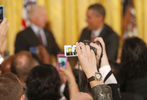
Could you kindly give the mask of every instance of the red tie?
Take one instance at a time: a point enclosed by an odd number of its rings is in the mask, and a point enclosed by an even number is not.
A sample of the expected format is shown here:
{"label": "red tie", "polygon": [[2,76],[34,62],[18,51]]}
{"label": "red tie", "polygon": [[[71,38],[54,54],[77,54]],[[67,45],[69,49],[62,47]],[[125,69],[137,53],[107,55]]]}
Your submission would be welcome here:
{"label": "red tie", "polygon": [[40,42],[43,46],[43,42],[42,37],[40,32],[39,30],[38,37]]}

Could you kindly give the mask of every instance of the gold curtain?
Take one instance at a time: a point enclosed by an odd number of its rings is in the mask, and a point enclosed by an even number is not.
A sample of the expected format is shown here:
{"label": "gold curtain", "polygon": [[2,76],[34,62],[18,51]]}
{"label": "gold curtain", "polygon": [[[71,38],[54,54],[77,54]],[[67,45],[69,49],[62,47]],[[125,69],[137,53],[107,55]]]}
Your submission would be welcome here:
{"label": "gold curtain", "polygon": [[106,9],[106,23],[110,25],[118,34],[121,34],[121,0],[37,0],[37,3],[46,7],[47,10],[49,23],[51,24],[51,29],[53,32],[57,42],[58,42],[59,46],[63,49],[63,45],[68,44],[75,44],[79,37],[83,28],[86,27],[86,21],[85,23],[86,15],[86,11],[89,5],[95,3],[101,3]]}
{"label": "gold curtain", "polygon": [[146,8],[147,4],[147,0],[134,0],[135,7],[136,11],[136,17],[138,32],[138,36],[144,40],[146,43],[147,41],[147,9]]}
{"label": "gold curtain", "polygon": [[[106,9],[107,14],[106,17],[106,23],[110,25],[118,34],[121,34],[121,4],[120,0],[37,0],[37,3],[46,7],[48,16],[48,20],[51,27],[52,32],[53,32],[57,42],[62,49],[63,49],[63,45],[68,44],[75,44],[79,37],[83,28],[86,27],[86,23],[85,21],[86,17],[86,13],[87,7],[91,4],[95,3],[99,3],[103,4]],[[14,43],[16,35],[17,32],[20,31],[21,25],[23,0],[13,0],[0,0],[0,5],[4,5],[5,7],[5,13],[8,20],[9,25],[10,23],[8,34],[8,49],[12,55],[13,51],[14,53]]]}
{"label": "gold curtain", "polygon": [[5,9],[5,16],[7,19],[9,25],[9,29],[7,34],[8,42],[7,49],[9,50],[10,54],[13,54],[14,52],[14,45],[16,34],[20,29],[21,25],[21,20],[22,16],[21,18],[22,12],[22,0],[16,0],[18,1],[14,0],[0,0],[0,5],[4,5]]}
{"label": "gold curtain", "polygon": [[121,27],[122,22],[121,24],[122,18],[122,5],[121,0],[99,0],[100,3],[105,7],[106,11],[106,17],[105,22],[113,28],[115,32],[116,31],[120,36],[122,32]]}

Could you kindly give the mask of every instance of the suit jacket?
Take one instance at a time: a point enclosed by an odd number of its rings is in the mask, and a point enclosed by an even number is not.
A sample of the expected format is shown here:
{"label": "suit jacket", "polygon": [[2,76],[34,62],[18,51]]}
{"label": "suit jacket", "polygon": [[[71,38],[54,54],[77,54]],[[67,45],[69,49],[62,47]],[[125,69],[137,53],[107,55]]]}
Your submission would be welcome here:
{"label": "suit jacket", "polygon": [[[39,40],[38,38],[33,31],[31,27],[29,27],[25,29],[17,34],[15,44],[15,53],[19,53],[17,52],[24,50],[29,51],[30,47],[35,47],[39,45],[41,45]],[[60,50],[58,46],[53,35],[49,30],[45,29],[44,30],[47,41],[47,45],[46,48],[49,54],[58,55],[56,54],[60,52]]]}
{"label": "suit jacket", "polygon": [[[118,52],[119,42],[119,36],[111,29],[113,28],[111,28],[107,25],[105,23],[104,27],[101,32],[99,36],[100,37],[102,37],[104,41],[105,42],[107,55],[109,60],[114,61],[116,61]],[[89,40],[90,42],[91,38],[92,31],[87,28],[85,28],[82,32],[81,36],[79,40],[81,42],[85,40]]]}

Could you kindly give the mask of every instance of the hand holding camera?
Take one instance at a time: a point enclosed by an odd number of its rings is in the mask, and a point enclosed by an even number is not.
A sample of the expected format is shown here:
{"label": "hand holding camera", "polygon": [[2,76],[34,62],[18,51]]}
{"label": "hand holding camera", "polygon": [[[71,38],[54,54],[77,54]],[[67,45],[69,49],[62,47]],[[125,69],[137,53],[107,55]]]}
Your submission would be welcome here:
{"label": "hand holding camera", "polygon": [[98,72],[97,68],[97,64],[98,62],[100,66],[100,63],[103,56],[103,52],[104,52],[103,50],[104,44],[101,44],[101,41],[97,41],[96,39],[96,42],[92,43],[85,41],[87,42],[81,43],[83,42],[77,43],[76,44],[76,49],[79,60],[83,70],[85,73],[87,77],[89,82],[90,82],[91,86],[92,87],[93,87],[99,84],[99,85],[104,83],[102,81],[101,78],[102,78],[100,73]]}
{"label": "hand holding camera", "polygon": [[[106,51],[105,46],[105,44],[102,38],[101,37],[97,37],[94,41],[96,42],[99,41],[100,42],[103,49],[102,51],[101,51],[103,55],[101,59],[101,63],[100,67],[102,67],[106,65],[109,65],[109,63]],[[97,49],[98,54],[100,51],[99,46],[98,45],[94,45],[92,42],[90,45]],[[97,55],[97,58],[100,58],[98,56],[100,55]]]}
{"label": "hand holding camera", "polygon": [[88,78],[94,75],[95,73],[96,71],[97,73],[96,59],[95,55],[93,50],[91,50],[89,45],[85,45],[84,43],[80,42],[81,43],[76,43],[76,49],[78,56],[79,60],[83,70],[85,73],[87,77]]}
{"label": "hand holding camera", "polygon": [[[88,45],[90,48],[91,51],[92,49],[97,59],[97,64],[96,64],[98,67],[99,68],[101,63],[101,59],[103,55],[103,49],[102,45],[99,41],[91,42],[87,40],[85,40],[82,42],[84,45]],[[74,57],[78,56],[77,53],[76,49],[76,45],[65,45],[64,48],[64,52],[66,57]]]}

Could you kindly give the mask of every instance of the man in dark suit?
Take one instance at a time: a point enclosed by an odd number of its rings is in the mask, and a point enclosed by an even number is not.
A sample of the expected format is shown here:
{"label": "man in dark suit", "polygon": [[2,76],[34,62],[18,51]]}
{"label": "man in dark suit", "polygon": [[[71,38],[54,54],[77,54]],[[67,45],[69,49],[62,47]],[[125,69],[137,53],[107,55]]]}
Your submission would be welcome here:
{"label": "man in dark suit", "polygon": [[104,23],[105,15],[105,10],[103,6],[99,4],[94,4],[90,6],[89,7],[87,11],[87,18],[86,20],[88,24],[88,27],[87,27],[83,30],[79,41],[82,42],[84,40],[88,40],[92,41],[97,37],[101,37],[103,38],[106,45],[106,50],[108,57],[109,60],[112,61],[116,61],[118,52],[119,40],[119,36],[113,31],[111,27],[110,27]]}
{"label": "man in dark suit", "polygon": [[44,46],[47,50],[49,54],[52,54],[56,56],[59,52],[60,50],[57,44],[53,35],[49,30],[45,29],[44,28],[46,24],[47,20],[47,19],[46,15],[47,16],[45,8],[41,6],[37,5],[33,5],[33,7],[32,5],[29,11],[29,16],[31,23],[31,25],[29,27],[18,33],[16,38],[15,45],[15,53],[19,52],[20,51],[25,50],[29,51],[30,49],[30,48],[39,46],[40,45]]}

